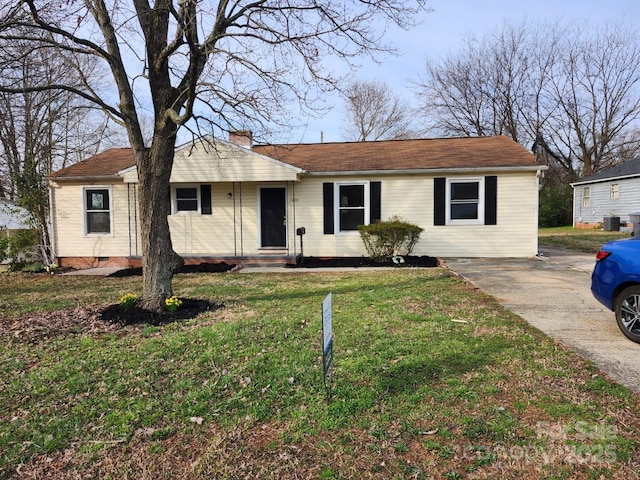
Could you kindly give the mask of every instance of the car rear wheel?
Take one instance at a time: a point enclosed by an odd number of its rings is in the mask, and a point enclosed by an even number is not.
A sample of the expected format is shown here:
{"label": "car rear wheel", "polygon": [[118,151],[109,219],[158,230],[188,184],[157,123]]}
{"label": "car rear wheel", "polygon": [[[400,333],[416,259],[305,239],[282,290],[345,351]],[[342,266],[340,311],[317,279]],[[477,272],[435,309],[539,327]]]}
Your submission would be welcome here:
{"label": "car rear wheel", "polygon": [[626,337],[635,342],[640,344],[640,285],[625,288],[616,298],[615,305],[615,313],[617,322],[619,327]]}

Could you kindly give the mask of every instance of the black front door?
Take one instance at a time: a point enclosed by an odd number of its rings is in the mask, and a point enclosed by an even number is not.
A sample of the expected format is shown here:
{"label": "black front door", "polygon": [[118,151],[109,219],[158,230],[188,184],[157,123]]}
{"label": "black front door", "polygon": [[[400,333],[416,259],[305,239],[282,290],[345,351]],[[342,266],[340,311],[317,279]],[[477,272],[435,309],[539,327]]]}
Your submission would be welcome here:
{"label": "black front door", "polygon": [[286,190],[282,187],[260,188],[260,221],[261,247],[277,247],[282,248],[286,247]]}

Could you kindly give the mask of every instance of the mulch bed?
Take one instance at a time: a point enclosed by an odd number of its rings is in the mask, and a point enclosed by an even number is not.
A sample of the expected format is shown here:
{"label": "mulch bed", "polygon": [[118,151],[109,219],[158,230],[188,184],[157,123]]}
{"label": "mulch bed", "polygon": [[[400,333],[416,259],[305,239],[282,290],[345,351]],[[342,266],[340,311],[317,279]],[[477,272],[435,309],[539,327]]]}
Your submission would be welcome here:
{"label": "mulch bed", "polygon": [[[223,273],[232,271],[238,268],[238,266],[234,264],[229,264],[225,262],[220,262],[218,263],[203,263],[192,265],[183,265],[179,271],[179,273]],[[142,276],[142,267],[130,268],[119,270],[109,275],[109,277],[119,277],[138,276]]]}
{"label": "mulch bed", "polygon": [[439,266],[439,262],[438,258],[429,256],[404,256],[402,257],[395,257],[395,262],[393,259],[386,261],[375,261],[369,257],[350,257],[330,258],[308,257],[297,258],[296,263],[290,263],[286,264],[286,268],[311,268],[328,267],[326,268],[349,267],[353,268],[362,267],[426,267],[430,268]]}
{"label": "mulch bed", "polygon": [[121,325],[148,324],[158,326],[178,321],[191,319],[202,313],[209,311],[213,311],[223,307],[223,303],[216,303],[201,299],[181,298],[182,304],[175,312],[168,311],[158,312],[148,310],[135,306],[125,309],[119,304],[110,305],[100,311],[100,317],[103,321]]}

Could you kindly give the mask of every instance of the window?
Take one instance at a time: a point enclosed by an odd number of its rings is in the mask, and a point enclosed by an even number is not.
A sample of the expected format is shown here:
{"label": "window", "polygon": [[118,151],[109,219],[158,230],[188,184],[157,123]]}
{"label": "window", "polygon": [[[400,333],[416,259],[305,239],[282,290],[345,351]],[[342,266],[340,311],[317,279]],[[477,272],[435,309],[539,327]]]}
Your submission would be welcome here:
{"label": "window", "polygon": [[172,214],[197,214],[208,215],[212,214],[211,184],[203,184],[201,185],[190,185],[176,186],[172,187]]}
{"label": "window", "polygon": [[484,214],[484,184],[483,179],[447,179],[447,223],[456,224],[474,224],[483,222]]}
{"label": "window", "polygon": [[197,187],[175,187],[175,213],[184,212],[198,212],[198,191]]}
{"label": "window", "polygon": [[618,199],[619,197],[619,186],[617,183],[613,183],[610,187],[610,199]]}
{"label": "window", "polygon": [[362,225],[368,223],[368,202],[366,202],[367,195],[366,192],[368,185],[362,184],[350,184],[352,185],[336,184],[337,189],[339,220],[339,231],[351,231],[358,230],[358,225]]}
{"label": "window", "polygon": [[434,177],[434,192],[433,207],[434,225],[442,226],[447,225],[498,225],[498,176],[489,176],[472,178],[456,177]]}
{"label": "window", "polygon": [[111,234],[110,190],[106,188],[87,189],[85,191],[85,230],[87,234]]}
{"label": "window", "polygon": [[583,207],[589,207],[590,205],[590,187],[584,187],[583,190]]}
{"label": "window", "polygon": [[468,182],[450,182],[450,220],[473,220],[478,219],[478,213],[480,200],[479,193],[479,181],[470,181]]}
{"label": "window", "polygon": [[335,183],[329,182],[323,183],[323,224],[324,234],[333,234],[337,232],[348,232],[357,231],[358,225],[364,225],[381,220],[381,181],[364,181],[352,183]]}

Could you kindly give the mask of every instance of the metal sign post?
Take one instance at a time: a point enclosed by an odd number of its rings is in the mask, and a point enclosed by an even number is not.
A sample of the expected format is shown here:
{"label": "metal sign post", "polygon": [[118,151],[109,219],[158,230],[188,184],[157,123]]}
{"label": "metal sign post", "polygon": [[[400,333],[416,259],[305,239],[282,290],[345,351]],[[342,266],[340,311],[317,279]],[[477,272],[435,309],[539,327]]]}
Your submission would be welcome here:
{"label": "metal sign post", "polygon": [[333,339],[332,316],[332,295],[330,292],[322,303],[322,322],[323,352],[323,376],[326,396],[328,404],[331,400],[333,372]]}

